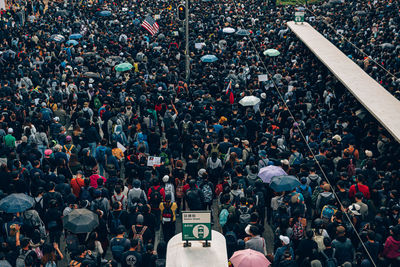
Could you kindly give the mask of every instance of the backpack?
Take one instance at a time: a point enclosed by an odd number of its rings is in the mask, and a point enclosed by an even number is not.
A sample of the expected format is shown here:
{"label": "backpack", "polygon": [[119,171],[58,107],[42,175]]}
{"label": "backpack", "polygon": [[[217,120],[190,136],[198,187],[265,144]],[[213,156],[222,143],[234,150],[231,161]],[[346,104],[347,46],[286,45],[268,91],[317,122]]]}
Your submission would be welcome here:
{"label": "backpack", "polygon": [[[138,189],[140,190],[134,190],[135,194],[132,198],[131,202],[132,206],[137,206],[139,204],[145,204],[142,198],[142,196],[144,193],[142,189]],[[131,190],[133,190],[132,188]]]}
{"label": "backpack", "polygon": [[117,215],[116,217],[114,213],[111,213],[111,215],[110,230],[111,234],[116,234],[119,226],[123,224],[122,223],[120,219],[122,212],[119,212],[118,217]]}
{"label": "backpack", "polygon": [[335,254],[336,250],[337,249],[333,248],[333,253],[331,258],[328,257],[324,252],[325,251],[321,251],[321,253],[325,259],[325,263],[324,266],[327,267],[334,267],[338,266],[337,261],[335,257]]}
{"label": "backpack", "polygon": [[169,165],[170,163],[170,159],[169,155],[164,151],[162,149],[159,156],[161,157],[161,161],[164,162],[164,165]]}
{"label": "backpack", "polygon": [[160,204],[162,201],[162,196],[160,192],[161,191],[161,187],[159,186],[156,190],[153,186],[152,188],[150,196],[150,204],[151,208],[156,209],[158,209]]}
{"label": "backpack", "polygon": [[14,266],[19,267],[24,267],[26,266],[25,263],[26,256],[32,251],[30,250],[29,250],[25,252],[24,252],[21,248],[20,253],[16,260],[16,265]]}
{"label": "backpack", "polygon": [[309,185],[312,190],[314,190],[318,185],[319,187],[318,178],[316,179],[311,179],[309,177],[310,182]]}
{"label": "backpack", "polygon": [[228,220],[229,214],[228,210],[225,208],[223,209],[222,209],[219,215],[219,222],[222,228],[223,227],[224,227]]}
{"label": "backpack", "polygon": [[353,177],[356,173],[355,166],[353,163],[353,161],[351,158],[349,164],[347,167],[347,173],[349,177]]}
{"label": "backpack", "polygon": [[236,232],[230,231],[228,231],[225,235],[226,243],[227,247],[229,247],[236,246],[237,244],[237,237],[235,233]]}
{"label": "backpack", "polygon": [[45,210],[44,212],[44,209],[42,205],[43,203],[43,197],[39,199],[39,201],[36,200],[36,198],[34,198],[34,203],[33,207],[35,211],[36,210],[41,218],[43,218]]}
{"label": "backpack", "polygon": [[320,203],[319,207],[322,208],[326,205],[328,205],[330,200],[333,199],[334,199],[333,194],[328,195],[330,196],[325,196],[321,195],[319,205]]}
{"label": "backpack", "polygon": [[263,192],[259,191],[258,191],[255,196],[255,206],[259,208],[261,208],[265,207],[265,200]]}
{"label": "backpack", "polygon": [[302,162],[302,154],[298,152],[297,152],[293,154],[294,156],[294,157],[291,161],[290,165],[292,166],[293,165],[300,165]]}
{"label": "backpack", "polygon": [[182,135],[187,134],[189,134],[190,125],[190,121],[183,121],[182,124]]}
{"label": "backpack", "polygon": [[104,163],[106,159],[105,158],[106,152],[106,148],[103,147],[103,148],[98,149],[96,152],[96,160],[100,163]]}
{"label": "backpack", "polygon": [[66,238],[66,247],[69,252],[73,254],[73,253],[77,251],[79,247],[79,241],[77,236],[73,234],[69,234]]}
{"label": "backpack", "polygon": [[183,191],[184,185],[184,181],[177,178],[178,180],[177,186],[176,189],[176,197],[179,198],[183,198],[184,196],[184,189]]}
{"label": "backpack", "polygon": [[172,204],[173,203],[166,204],[168,203],[164,203],[164,208],[162,214],[162,221],[163,223],[168,222],[172,222],[173,218],[173,212],[171,208]]}
{"label": "backpack", "polygon": [[157,259],[155,262],[155,267],[165,267],[166,265],[166,259]]}
{"label": "backpack", "polygon": [[138,233],[136,229],[136,227],[134,224],[132,227],[133,237],[133,239],[138,239],[139,241],[138,251],[140,251],[141,246],[142,248],[143,242],[143,236],[147,229],[147,226],[143,226],[142,230]]}
{"label": "backpack", "polygon": [[90,188],[84,187],[82,187],[80,193],[79,198],[80,200],[84,200],[91,201],[92,199],[89,189]]}
{"label": "backpack", "polygon": [[329,205],[327,205],[323,207],[322,211],[321,215],[322,213],[322,218],[326,221],[330,221],[333,215],[335,214],[336,210],[333,206]]}
{"label": "backpack", "polygon": [[299,187],[299,190],[302,195],[303,195],[305,204],[306,204],[308,207],[310,203],[311,205],[311,195],[309,191],[310,186],[306,186],[305,190],[304,188],[303,190],[302,187]]}
{"label": "backpack", "polygon": [[98,96],[95,96],[94,99],[94,105],[95,109],[99,109],[102,105],[100,100]]}
{"label": "backpack", "polygon": [[72,143],[71,145],[68,149],[66,145],[63,146],[65,150],[65,152],[68,158],[69,159],[72,153],[71,152],[74,147],[74,146]]}
{"label": "backpack", "polygon": [[317,243],[318,247],[318,251],[321,252],[326,248],[323,241],[324,240],[324,236],[320,235],[314,235],[313,240]]}
{"label": "backpack", "polygon": [[53,261],[49,261],[49,263],[48,261],[44,267],[57,267],[56,263]]}
{"label": "backpack", "polygon": [[107,210],[103,203],[103,201],[104,197],[99,198],[101,199],[97,199],[93,200],[93,205],[92,210],[94,211],[99,210],[103,211],[105,217],[107,213]]}
{"label": "backpack", "polygon": [[304,235],[304,229],[305,231],[303,224],[300,221],[296,222],[293,226],[293,237],[295,240],[299,240],[303,239]]}
{"label": "backpack", "polygon": [[250,221],[251,216],[250,213],[250,209],[246,206],[242,207],[240,207],[238,208],[239,216],[239,223],[244,224],[248,224]]}
{"label": "backpack", "polygon": [[125,238],[119,239],[121,238],[115,238],[115,239],[111,241],[111,250],[113,257],[116,261],[121,262],[122,258],[122,254],[124,253],[125,249],[124,244]]}
{"label": "backpack", "polygon": [[205,204],[206,203],[212,203],[213,199],[213,192],[210,184],[208,183],[204,183],[201,189],[201,190],[203,194]]}
{"label": "backpack", "polygon": [[219,144],[214,145],[216,144],[210,144],[211,148],[210,154],[213,154],[211,153],[216,152],[219,156],[220,151],[219,153]]}

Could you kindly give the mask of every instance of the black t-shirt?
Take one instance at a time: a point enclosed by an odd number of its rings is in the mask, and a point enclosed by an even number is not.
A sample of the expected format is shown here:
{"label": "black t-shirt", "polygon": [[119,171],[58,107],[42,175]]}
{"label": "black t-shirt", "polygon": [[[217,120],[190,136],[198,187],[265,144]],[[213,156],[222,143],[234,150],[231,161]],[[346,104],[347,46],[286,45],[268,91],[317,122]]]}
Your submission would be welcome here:
{"label": "black t-shirt", "polygon": [[122,261],[121,263],[122,267],[141,267],[142,265],[142,257],[140,253],[136,251],[127,251],[122,254]]}

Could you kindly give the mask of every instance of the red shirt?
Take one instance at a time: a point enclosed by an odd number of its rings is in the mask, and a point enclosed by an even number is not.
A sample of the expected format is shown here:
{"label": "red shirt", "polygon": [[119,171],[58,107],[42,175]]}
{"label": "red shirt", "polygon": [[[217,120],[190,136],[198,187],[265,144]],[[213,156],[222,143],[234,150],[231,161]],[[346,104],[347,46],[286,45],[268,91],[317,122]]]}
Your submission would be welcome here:
{"label": "red shirt", "polygon": [[356,185],[352,185],[349,190],[349,197],[350,199],[354,198],[355,194],[359,191],[363,193],[363,194],[366,199],[370,199],[370,194],[369,187],[365,185],[361,184],[358,184],[358,190],[356,190]]}

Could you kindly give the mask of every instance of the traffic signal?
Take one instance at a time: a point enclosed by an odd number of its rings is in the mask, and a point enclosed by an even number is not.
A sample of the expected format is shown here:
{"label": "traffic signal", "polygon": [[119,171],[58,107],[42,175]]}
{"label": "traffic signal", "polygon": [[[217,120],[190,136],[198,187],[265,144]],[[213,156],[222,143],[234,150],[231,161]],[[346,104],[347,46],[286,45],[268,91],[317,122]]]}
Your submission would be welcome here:
{"label": "traffic signal", "polygon": [[186,13],[185,6],[183,4],[179,4],[181,5],[178,5],[178,19],[182,21],[184,21],[186,17]]}

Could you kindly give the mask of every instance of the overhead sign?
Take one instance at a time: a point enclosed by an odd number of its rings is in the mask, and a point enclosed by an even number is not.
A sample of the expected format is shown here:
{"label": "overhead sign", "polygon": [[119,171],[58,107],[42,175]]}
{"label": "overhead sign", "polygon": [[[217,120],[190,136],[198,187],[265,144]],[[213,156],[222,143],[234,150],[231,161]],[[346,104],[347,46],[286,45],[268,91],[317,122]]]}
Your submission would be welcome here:
{"label": "overhead sign", "polygon": [[187,212],[182,212],[182,241],[207,241],[211,240],[211,211],[189,211]]}

